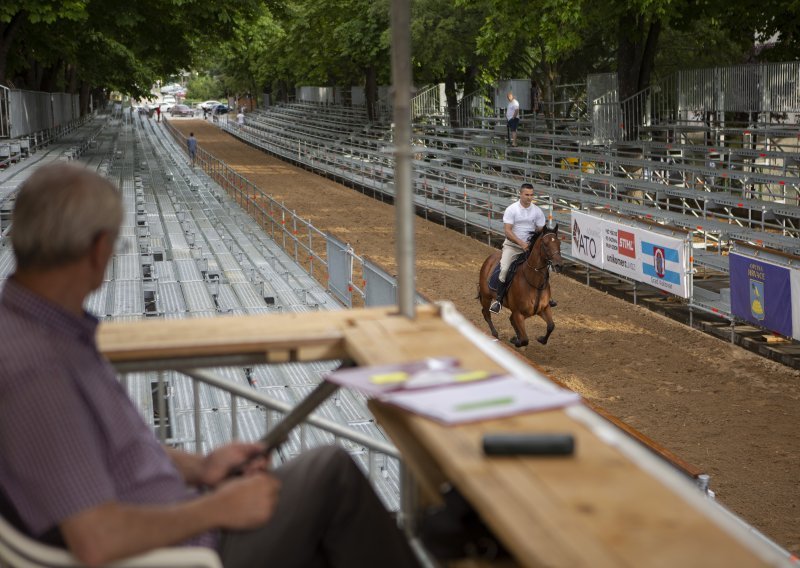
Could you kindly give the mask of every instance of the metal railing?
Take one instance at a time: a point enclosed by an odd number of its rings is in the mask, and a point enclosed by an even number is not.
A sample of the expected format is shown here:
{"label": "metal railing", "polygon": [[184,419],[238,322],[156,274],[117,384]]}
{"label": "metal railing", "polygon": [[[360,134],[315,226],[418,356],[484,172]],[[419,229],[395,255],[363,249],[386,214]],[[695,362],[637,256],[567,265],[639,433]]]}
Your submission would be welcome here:
{"label": "metal railing", "polygon": [[590,101],[593,121],[595,143],[604,143],[619,140],[635,140],[648,137],[647,127],[657,125],[672,124],[724,127],[727,113],[744,114],[742,121],[749,124],[789,120],[789,113],[800,113],[800,63],[796,62],[743,65],[679,71],[662,79],[645,89],[620,102],[615,81],[606,82],[613,87],[603,95]]}
{"label": "metal railing", "polygon": [[[194,403],[192,409],[192,422],[194,426],[194,438],[190,440],[181,440],[180,445],[193,444],[195,452],[201,453],[212,448],[204,448],[203,432],[202,421],[207,409],[204,409],[200,399],[199,385],[203,384],[223,392],[229,396],[230,425],[231,440],[238,440],[240,432],[239,413],[242,399],[266,409],[264,421],[265,432],[270,431],[279,421],[281,416],[291,411],[294,406],[267,396],[251,388],[234,383],[206,369],[173,369],[191,378],[191,392]],[[368,470],[371,480],[376,472],[376,454],[400,460],[400,452],[391,443],[379,440],[325,418],[312,414],[299,426],[297,434],[301,450],[308,449],[308,428],[316,428],[332,435],[337,439],[345,440],[366,449],[368,453],[367,461],[370,466]],[[163,443],[177,443],[168,434],[167,406],[168,390],[163,372],[159,372],[158,377],[157,397],[154,409],[154,414],[165,419],[155,419],[156,433]],[[123,373],[122,378],[123,384],[127,384],[128,378]]]}
{"label": "metal railing", "polygon": [[442,113],[442,108],[440,96],[440,86],[436,84],[425,88],[416,94],[410,101],[411,109],[411,117],[412,121],[417,121],[424,117],[430,117],[433,115],[438,115]]}

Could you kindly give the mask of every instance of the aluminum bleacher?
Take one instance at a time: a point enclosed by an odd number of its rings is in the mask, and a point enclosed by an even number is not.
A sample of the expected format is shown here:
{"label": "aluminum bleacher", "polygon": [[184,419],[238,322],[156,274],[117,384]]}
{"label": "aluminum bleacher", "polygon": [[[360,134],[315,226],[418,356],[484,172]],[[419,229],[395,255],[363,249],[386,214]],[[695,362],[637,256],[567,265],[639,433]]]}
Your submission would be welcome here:
{"label": "aluminum bleacher", "polygon": [[[179,319],[225,315],[341,309],[340,305],[253,222],[207,175],[188,166],[171,138],[152,122],[106,120],[102,132],[91,131],[97,142],[83,148],[82,162],[100,171],[120,187],[125,209],[118,247],[100,288],[87,299],[87,309],[106,321],[132,321],[150,318]],[[232,439],[232,396],[208,385],[200,384],[197,404],[193,379],[174,371],[157,372],[133,372],[123,375],[124,384],[144,415],[170,445],[193,450],[199,437],[203,451]],[[314,362],[210,369],[215,375],[292,406],[302,399],[337,362]],[[382,442],[387,439],[371,418],[362,395],[342,390],[319,408],[316,415]],[[367,471],[388,507],[396,511],[399,505],[399,462],[374,453],[342,436],[337,439]],[[240,439],[256,440],[281,417],[279,412],[242,399],[236,403],[236,434]],[[289,459],[307,447],[335,442],[333,434],[306,426],[297,430],[279,452],[278,462]],[[0,278],[5,279],[13,270],[13,258],[6,237],[0,250]],[[9,204],[24,176],[18,175],[4,186]],[[197,408],[202,413],[201,432],[195,436]],[[53,146],[54,159],[63,159],[63,151]],[[155,394],[160,387],[166,396],[161,404]],[[48,162],[44,156],[29,169]]]}

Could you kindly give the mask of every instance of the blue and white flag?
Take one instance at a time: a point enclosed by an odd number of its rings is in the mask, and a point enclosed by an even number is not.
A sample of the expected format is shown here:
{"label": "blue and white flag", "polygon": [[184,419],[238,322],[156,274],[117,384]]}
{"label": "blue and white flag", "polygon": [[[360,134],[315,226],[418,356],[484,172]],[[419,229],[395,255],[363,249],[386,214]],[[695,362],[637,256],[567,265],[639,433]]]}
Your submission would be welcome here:
{"label": "blue and white flag", "polygon": [[681,272],[682,268],[680,261],[680,250],[659,245],[644,241],[641,241],[642,265],[642,270],[643,274],[655,279],[670,283],[676,286],[680,286],[682,276]]}

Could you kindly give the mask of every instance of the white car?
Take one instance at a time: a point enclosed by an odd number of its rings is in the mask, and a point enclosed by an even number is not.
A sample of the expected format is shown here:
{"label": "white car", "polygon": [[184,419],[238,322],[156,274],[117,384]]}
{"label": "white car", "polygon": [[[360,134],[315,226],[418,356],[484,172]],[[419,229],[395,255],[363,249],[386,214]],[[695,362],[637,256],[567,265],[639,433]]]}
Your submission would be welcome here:
{"label": "white car", "polygon": [[208,100],[198,104],[198,107],[205,110],[210,111],[219,105],[224,104],[219,101],[213,100]]}
{"label": "white car", "polygon": [[172,84],[166,85],[161,88],[160,91],[163,94],[170,94],[180,90],[183,88],[180,84],[174,83]]}

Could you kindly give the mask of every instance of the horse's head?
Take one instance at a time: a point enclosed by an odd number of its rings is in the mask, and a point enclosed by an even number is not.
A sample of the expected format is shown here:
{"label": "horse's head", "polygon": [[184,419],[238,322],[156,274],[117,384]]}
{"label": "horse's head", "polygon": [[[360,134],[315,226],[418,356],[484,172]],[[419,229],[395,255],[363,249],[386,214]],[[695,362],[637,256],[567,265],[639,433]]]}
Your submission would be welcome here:
{"label": "horse's head", "polygon": [[543,255],[548,264],[553,268],[556,273],[561,273],[563,266],[563,260],[560,251],[560,241],[558,235],[558,223],[553,228],[545,227],[539,239],[541,244]]}

